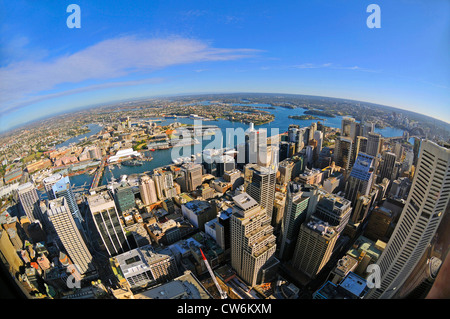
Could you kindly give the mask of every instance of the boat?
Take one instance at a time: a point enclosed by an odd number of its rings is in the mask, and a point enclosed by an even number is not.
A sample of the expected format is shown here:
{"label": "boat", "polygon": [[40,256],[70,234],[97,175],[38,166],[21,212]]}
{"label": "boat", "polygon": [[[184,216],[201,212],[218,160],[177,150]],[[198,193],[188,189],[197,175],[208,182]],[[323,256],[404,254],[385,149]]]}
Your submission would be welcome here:
{"label": "boat", "polygon": [[153,148],[151,149],[149,150],[151,151],[155,151],[155,149]]}
{"label": "boat", "polygon": [[124,161],[123,160],[122,165],[127,166],[142,166],[143,164],[143,162],[139,160],[126,160],[128,161]]}

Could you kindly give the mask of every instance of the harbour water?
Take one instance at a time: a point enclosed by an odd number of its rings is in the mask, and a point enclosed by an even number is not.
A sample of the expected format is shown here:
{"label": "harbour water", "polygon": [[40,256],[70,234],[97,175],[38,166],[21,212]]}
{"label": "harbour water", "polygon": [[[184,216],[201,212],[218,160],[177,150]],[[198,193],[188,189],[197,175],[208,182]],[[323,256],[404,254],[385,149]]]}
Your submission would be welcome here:
{"label": "harbour water", "polygon": [[[101,185],[105,185],[113,178],[118,179],[123,175],[137,174],[151,171],[156,168],[172,164],[172,158],[187,156],[201,152],[204,148],[218,145],[227,146],[236,145],[236,139],[234,142],[226,140],[226,131],[241,129],[245,131],[249,128],[248,124],[219,119],[220,120],[203,122],[208,125],[216,125],[221,131],[222,142],[218,140],[220,135],[203,136],[203,139],[199,137],[197,138],[201,143],[196,145],[151,151],[148,151],[153,158],[151,161],[144,161],[142,166],[128,166],[122,165],[119,167],[114,165],[109,168],[105,169]],[[289,109],[281,107],[276,107],[273,109],[263,109],[275,115],[274,121],[255,127],[257,129],[263,128],[267,129],[267,135],[279,134],[287,131],[289,124],[297,124],[301,127],[308,126],[312,123],[319,120],[300,120],[288,118],[291,115],[303,115],[306,110],[302,108],[293,109]],[[76,187],[80,187],[84,184],[87,190],[93,179],[93,175],[83,174],[70,177],[71,183]],[[382,129],[375,128],[375,131],[385,137],[402,136],[403,130],[395,128],[387,127]],[[178,122],[185,124],[197,124],[202,122],[189,118],[169,118],[158,124],[163,126],[171,123]],[[321,121],[324,125],[335,128],[341,128],[342,115],[332,118],[325,118],[327,121]],[[90,124],[91,133],[89,136],[101,130],[100,125]],[[267,104],[250,104],[257,108],[258,106],[265,107],[272,106]]]}

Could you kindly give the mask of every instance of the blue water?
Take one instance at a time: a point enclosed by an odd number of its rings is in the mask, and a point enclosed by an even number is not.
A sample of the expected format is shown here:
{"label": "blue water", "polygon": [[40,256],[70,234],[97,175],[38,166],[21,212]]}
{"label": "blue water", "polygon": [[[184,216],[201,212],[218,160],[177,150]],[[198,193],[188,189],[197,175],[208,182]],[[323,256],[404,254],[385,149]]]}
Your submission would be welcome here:
{"label": "blue water", "polygon": [[[153,152],[148,151],[153,156],[153,161],[144,161],[142,166],[129,167],[122,165],[120,169],[116,166],[112,166],[110,170],[106,168],[101,184],[104,185],[114,177],[117,179],[124,175],[138,174],[144,172],[151,171],[156,168],[172,164],[172,157],[176,158],[180,156],[188,156],[199,153],[206,147],[210,148],[213,144],[216,148],[220,144],[222,146],[236,146],[236,140],[230,141],[231,145],[227,143],[227,138],[226,134],[227,128],[235,130],[240,128],[245,131],[249,126],[248,124],[220,119],[216,121],[203,121],[203,125],[216,125],[222,130],[222,141],[218,144],[217,136],[207,136],[202,139],[196,137],[202,144],[185,147],[178,147],[165,150],[157,150]],[[267,128],[267,136],[287,132],[289,124],[297,124],[301,127],[308,126],[318,120],[302,120],[290,119],[288,115],[303,115],[306,110],[302,108],[290,109],[279,107],[275,107],[275,109],[263,109],[275,115],[274,121],[263,125],[255,126],[255,128]],[[383,129],[376,128],[375,131],[385,137],[402,136],[404,130],[387,127]],[[71,177],[71,183],[76,186],[80,186],[86,183],[90,185],[94,177],[86,174]],[[324,125],[335,128],[340,128],[343,117],[339,116],[333,118],[325,118],[325,121],[321,121]],[[166,119],[159,124],[164,126],[174,122],[179,122],[183,124],[194,124],[194,120],[189,118],[179,118],[175,119]],[[255,107],[261,106],[265,107],[272,106],[267,104],[250,104]],[[90,134],[94,134],[92,127]],[[99,129],[99,132],[102,128],[96,125]]]}
{"label": "blue water", "polygon": [[78,143],[82,138],[83,140],[86,136],[88,138],[93,135],[99,133],[102,129],[103,128],[99,125],[95,124],[88,124],[87,126],[90,130],[90,132],[80,135],[73,137],[66,141],[55,146],[56,149],[59,148],[63,147],[68,146],[72,143]]}

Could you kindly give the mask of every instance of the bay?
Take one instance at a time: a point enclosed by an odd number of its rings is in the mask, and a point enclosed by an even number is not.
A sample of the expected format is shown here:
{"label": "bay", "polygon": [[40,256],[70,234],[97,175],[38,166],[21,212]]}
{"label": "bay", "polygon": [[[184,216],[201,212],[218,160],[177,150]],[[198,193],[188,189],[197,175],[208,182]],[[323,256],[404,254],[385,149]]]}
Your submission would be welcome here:
{"label": "bay", "polygon": [[[114,178],[118,179],[123,175],[138,174],[151,171],[156,168],[172,164],[172,158],[176,158],[180,156],[188,156],[199,153],[205,148],[209,148],[213,145],[219,145],[220,141],[217,140],[219,135],[214,136],[206,136],[202,139],[198,138],[200,144],[187,147],[178,147],[162,150],[148,151],[153,158],[153,161],[144,161],[142,166],[127,166],[121,165],[120,169],[116,164],[105,170],[101,185],[105,185]],[[263,128],[267,129],[267,135],[279,134],[287,131],[290,124],[297,124],[301,127],[309,126],[314,122],[318,122],[318,120],[300,120],[288,118],[291,115],[304,115],[305,109],[301,108],[291,109],[280,107],[274,107],[274,109],[263,109],[275,115],[274,121],[254,127],[257,129]],[[233,122],[221,119],[210,121],[200,121],[189,118],[168,118],[157,124],[163,126],[176,122],[184,124],[194,124],[215,125],[222,131],[222,137],[221,146],[227,146],[226,135],[227,129],[235,130],[239,129],[246,130],[250,127],[248,124],[240,122]],[[93,179],[93,175],[81,174],[70,178],[75,187],[85,185],[90,185]],[[388,127],[381,129],[376,127],[375,132],[379,133],[384,137],[402,136],[404,130],[400,129]],[[337,116],[333,118],[329,117],[324,117],[326,121],[320,121],[325,125],[334,128],[340,128],[343,116]],[[241,104],[256,107],[272,107],[268,104]],[[209,103],[207,101],[202,103]]]}

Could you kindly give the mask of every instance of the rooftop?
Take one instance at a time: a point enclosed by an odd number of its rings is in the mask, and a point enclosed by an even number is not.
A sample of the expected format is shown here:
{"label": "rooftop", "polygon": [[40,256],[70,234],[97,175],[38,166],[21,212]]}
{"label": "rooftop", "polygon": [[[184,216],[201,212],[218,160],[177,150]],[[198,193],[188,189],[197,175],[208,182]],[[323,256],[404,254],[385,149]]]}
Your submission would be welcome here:
{"label": "rooftop", "polygon": [[246,193],[241,193],[241,194],[234,196],[233,199],[234,203],[241,209],[243,210],[247,210],[258,205],[258,204],[251,196]]}
{"label": "rooftop", "polygon": [[184,274],[167,283],[148,290],[135,295],[135,299],[212,299],[212,297],[209,293],[193,274],[189,271],[186,271]]}

